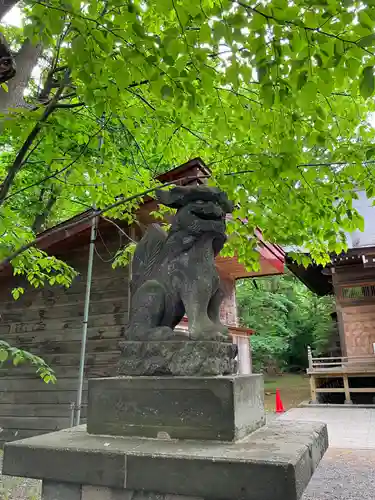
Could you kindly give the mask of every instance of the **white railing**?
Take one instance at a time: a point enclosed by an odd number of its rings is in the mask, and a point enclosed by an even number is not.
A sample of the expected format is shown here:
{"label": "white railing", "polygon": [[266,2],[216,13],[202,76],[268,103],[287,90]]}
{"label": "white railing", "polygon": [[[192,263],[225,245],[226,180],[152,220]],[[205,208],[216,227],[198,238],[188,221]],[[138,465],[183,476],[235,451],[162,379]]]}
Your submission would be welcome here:
{"label": "white railing", "polygon": [[330,370],[345,369],[346,371],[355,370],[361,367],[366,368],[371,368],[375,369],[375,354],[356,356],[328,357],[313,357],[312,352],[310,347],[308,347],[308,371],[311,372],[317,371]]}
{"label": "white railing", "polygon": [[[313,357],[312,352],[310,347],[308,347],[308,368],[307,372],[310,378],[311,400],[313,403],[317,403],[317,395],[320,393],[345,393],[345,404],[351,404],[351,393],[375,393],[375,387],[369,387],[365,386],[359,387],[352,387],[349,381],[352,377],[357,378],[363,376],[369,376],[373,377],[375,373],[375,354],[356,356],[330,357]],[[334,387],[327,387],[320,384],[330,378],[342,379],[342,386]]]}

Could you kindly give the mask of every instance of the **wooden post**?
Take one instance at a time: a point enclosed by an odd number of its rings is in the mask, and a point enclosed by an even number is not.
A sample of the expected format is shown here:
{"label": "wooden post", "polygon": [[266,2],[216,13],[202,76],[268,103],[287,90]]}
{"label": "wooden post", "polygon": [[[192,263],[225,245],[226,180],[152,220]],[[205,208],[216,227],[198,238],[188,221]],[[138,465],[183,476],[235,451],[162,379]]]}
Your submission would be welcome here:
{"label": "wooden post", "polygon": [[312,354],[311,347],[309,346],[307,347],[308,357],[308,366],[309,370],[312,370],[313,366],[312,358]]}
{"label": "wooden post", "polygon": [[249,351],[249,360],[250,364],[249,366],[250,370],[250,374],[252,374],[253,373],[252,368],[252,349],[251,340],[251,336],[248,337]]}
{"label": "wooden post", "polygon": [[310,383],[311,396],[311,400],[312,404],[316,404],[318,403],[317,399],[316,386],[315,376],[314,375],[310,375],[309,377]]}
{"label": "wooden post", "polygon": [[345,374],[343,376],[343,381],[345,393],[345,404],[352,404],[350,393],[348,378],[348,376],[349,375]]}

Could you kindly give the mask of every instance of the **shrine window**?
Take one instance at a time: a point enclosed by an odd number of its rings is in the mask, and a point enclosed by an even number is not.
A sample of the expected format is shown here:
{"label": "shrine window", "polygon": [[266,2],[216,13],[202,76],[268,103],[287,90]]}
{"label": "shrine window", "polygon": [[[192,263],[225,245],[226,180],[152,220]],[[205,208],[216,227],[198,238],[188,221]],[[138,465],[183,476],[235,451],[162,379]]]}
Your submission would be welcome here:
{"label": "shrine window", "polygon": [[340,302],[353,302],[371,300],[375,300],[375,283],[365,283],[367,284],[344,285],[340,285],[338,288],[338,298]]}

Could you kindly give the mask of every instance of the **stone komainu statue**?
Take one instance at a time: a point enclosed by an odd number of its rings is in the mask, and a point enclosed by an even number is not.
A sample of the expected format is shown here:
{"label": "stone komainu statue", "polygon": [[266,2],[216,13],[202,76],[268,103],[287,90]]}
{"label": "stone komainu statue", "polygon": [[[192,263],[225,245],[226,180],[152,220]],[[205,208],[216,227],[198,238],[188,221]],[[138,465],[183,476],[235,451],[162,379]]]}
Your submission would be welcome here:
{"label": "stone komainu statue", "polygon": [[219,311],[223,296],[220,286],[220,280],[214,261],[226,241],[226,230],[225,215],[233,211],[233,206],[224,193],[216,188],[204,186],[176,187],[168,191],[157,190],[157,199],[161,204],[177,209],[168,234],[156,224],[150,226],[137,246],[133,259],[131,291],[132,295],[130,319],[126,334],[127,339],[140,341],[155,340],[168,340],[174,337],[173,330],[186,313],[189,321],[189,340],[209,340],[224,341],[227,337],[227,329],[220,323]]}
{"label": "stone komainu statue", "polygon": [[0,84],[4,83],[14,77],[16,73],[16,67],[14,58],[6,40],[4,36],[0,32]]}

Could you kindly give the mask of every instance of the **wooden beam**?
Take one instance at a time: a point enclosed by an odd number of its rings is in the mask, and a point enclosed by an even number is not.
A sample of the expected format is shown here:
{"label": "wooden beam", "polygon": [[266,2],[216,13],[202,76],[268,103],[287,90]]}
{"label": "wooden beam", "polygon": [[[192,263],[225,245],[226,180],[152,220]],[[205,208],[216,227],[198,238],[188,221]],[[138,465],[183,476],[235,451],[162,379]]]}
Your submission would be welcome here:
{"label": "wooden beam", "polygon": [[316,393],[341,393],[345,392],[345,389],[343,388],[317,388],[316,391]]}
{"label": "wooden beam", "polygon": [[[317,393],[341,393],[346,392],[346,388],[316,388],[315,391]],[[349,388],[349,392],[352,393],[375,393],[375,388]]]}
{"label": "wooden beam", "polygon": [[369,388],[366,387],[362,388],[350,388],[350,392],[353,393],[371,393],[375,392],[375,388]]}

